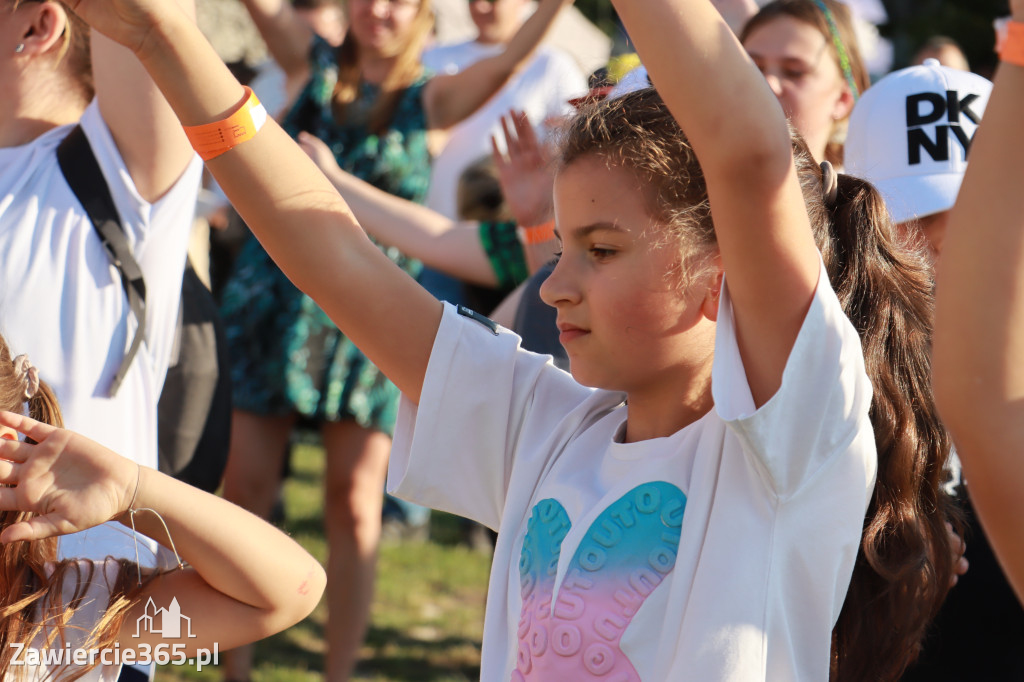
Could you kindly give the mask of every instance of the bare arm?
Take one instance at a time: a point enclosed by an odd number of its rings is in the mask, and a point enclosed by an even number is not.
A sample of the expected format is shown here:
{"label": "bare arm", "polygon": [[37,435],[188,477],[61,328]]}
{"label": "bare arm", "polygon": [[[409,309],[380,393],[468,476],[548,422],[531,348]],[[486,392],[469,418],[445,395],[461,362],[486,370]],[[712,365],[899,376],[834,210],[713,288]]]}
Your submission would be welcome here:
{"label": "bare arm", "polygon": [[303,84],[308,80],[310,72],[308,58],[314,35],[312,29],[300,19],[289,0],[241,0],[244,4],[273,58],[285,73],[289,84],[298,83]]}
{"label": "bare arm", "polygon": [[[97,103],[101,114],[112,135],[135,185],[142,197],[151,202],[159,198],[174,185],[192,158],[193,152],[174,114],[145,70],[130,51],[94,31],[91,37],[92,64]],[[180,5],[190,17],[195,17],[193,0],[180,0]]]}
{"label": "bare arm", "polygon": [[574,0],[541,0],[537,11],[527,20],[509,42],[502,53],[479,61],[456,74],[435,76],[425,87],[424,100],[428,123],[431,129],[446,129],[465,119],[478,109],[506,83],[511,76],[527,62],[550,28],[559,11]]}
{"label": "bare arm", "polygon": [[721,256],[733,305],[740,351],[755,404],[762,405],[777,391],[790,352],[811,301],[819,275],[819,258],[812,236],[792,156],[786,120],[780,105],[720,14],[709,0],[652,0],[643,3],[614,0],[616,6],[654,83],[692,144],[705,175]]}
{"label": "bare arm", "polygon": [[[1024,598],[1024,432],[1024,195],[1021,191],[1024,128],[1020,112],[1024,111],[1024,67],[1003,63],[999,68],[984,120],[972,143],[970,163],[950,219],[943,254],[938,269],[933,369],[935,395],[944,419],[954,437],[969,483],[971,495],[990,540],[1019,597]],[[1013,20],[1024,21],[1024,0],[1012,0]]]}
{"label": "bare arm", "polygon": [[[0,508],[36,512],[33,519],[6,527],[0,537],[3,542],[35,539],[79,531],[118,517],[128,526],[127,508],[156,510],[163,517],[176,548],[190,567],[157,578],[145,586],[141,601],[123,624],[121,638],[125,642],[160,644],[165,640],[151,632],[135,638],[135,626],[150,596],[162,608],[177,599],[183,613],[190,617],[193,637],[180,640],[189,656],[200,648],[230,648],[262,638],[290,626],[313,611],[327,582],[322,568],[307,552],[277,529],[239,507],[147,468],[143,468],[82,436],[6,411],[0,414],[0,424],[19,431],[39,443],[0,440],[0,478],[6,486],[0,490]],[[142,532],[168,546],[167,534],[153,513],[136,512],[134,525]]]}
{"label": "bare arm", "polygon": [[404,253],[424,262],[428,266],[457,278],[485,286],[495,287],[499,283],[479,237],[479,224],[472,221],[454,221],[426,207],[387,193],[344,171],[338,166],[332,153],[322,141],[307,133],[299,133],[299,145],[316,163],[345,199],[363,229],[382,243],[396,247]]}

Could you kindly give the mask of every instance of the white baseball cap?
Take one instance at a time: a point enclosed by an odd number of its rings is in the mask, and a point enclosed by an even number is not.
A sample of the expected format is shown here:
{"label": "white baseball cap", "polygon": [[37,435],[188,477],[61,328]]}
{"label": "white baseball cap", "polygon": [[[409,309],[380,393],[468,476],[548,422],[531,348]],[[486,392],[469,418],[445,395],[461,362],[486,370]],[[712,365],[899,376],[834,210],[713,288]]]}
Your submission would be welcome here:
{"label": "white baseball cap", "polygon": [[991,81],[975,74],[942,66],[935,59],[927,59],[924,64],[893,72],[870,87],[858,101],[850,117],[844,155],[845,173],[870,181],[883,195],[893,220],[898,223],[948,210],[954,205],[967,164],[967,151],[986,107],[992,87]]}

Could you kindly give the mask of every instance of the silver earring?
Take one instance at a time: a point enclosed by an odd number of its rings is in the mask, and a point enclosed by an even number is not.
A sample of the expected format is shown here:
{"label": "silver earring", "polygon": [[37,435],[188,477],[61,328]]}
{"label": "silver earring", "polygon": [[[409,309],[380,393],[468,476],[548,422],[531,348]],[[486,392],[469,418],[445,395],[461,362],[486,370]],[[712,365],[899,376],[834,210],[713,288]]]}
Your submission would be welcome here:
{"label": "silver earring", "polygon": [[26,46],[22,43],[17,45],[15,49],[15,53],[19,53],[19,54],[23,52]]}

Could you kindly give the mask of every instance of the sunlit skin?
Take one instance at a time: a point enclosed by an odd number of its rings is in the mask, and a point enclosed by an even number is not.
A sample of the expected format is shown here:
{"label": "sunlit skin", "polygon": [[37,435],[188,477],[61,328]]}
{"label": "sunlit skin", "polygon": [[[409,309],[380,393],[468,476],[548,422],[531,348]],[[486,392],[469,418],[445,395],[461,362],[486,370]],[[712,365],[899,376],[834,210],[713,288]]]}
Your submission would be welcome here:
{"label": "sunlit skin", "polygon": [[602,159],[590,156],[577,160],[557,174],[554,191],[555,211],[562,251],[557,266],[541,288],[541,299],[556,308],[560,340],[568,353],[573,378],[585,385],[626,392],[629,404],[628,441],[668,436],[711,410],[710,380],[717,310],[718,278],[712,275],[682,290],[678,282],[679,247],[664,237],[663,227],[649,215],[640,183],[632,173],[618,167],[608,167]]}
{"label": "sunlit skin", "polygon": [[502,44],[511,39],[523,21],[526,4],[526,0],[472,0],[469,4],[470,15],[478,30],[477,42],[487,44]]}
{"label": "sunlit skin", "polygon": [[821,162],[825,157],[825,150],[837,122],[845,120],[852,110],[854,100],[824,35],[815,26],[788,16],[782,16],[773,19],[751,32],[744,46],[779,100],[787,116],[805,139],[815,159]]}
{"label": "sunlit skin", "polygon": [[381,58],[389,58],[398,55],[409,39],[420,5],[419,0],[351,0],[350,5],[349,29],[357,40],[361,50],[361,56]]}

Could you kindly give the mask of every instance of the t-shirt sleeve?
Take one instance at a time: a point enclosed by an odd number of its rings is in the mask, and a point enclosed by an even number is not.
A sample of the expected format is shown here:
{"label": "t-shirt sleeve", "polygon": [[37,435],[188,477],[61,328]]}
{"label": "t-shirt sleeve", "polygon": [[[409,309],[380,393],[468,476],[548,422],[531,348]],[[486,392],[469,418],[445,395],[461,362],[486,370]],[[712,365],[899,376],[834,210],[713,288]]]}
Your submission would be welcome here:
{"label": "t-shirt sleeve", "polygon": [[518,336],[497,326],[493,328],[469,316],[468,310],[446,304],[431,354],[418,406],[403,396],[401,401],[388,473],[388,491],[404,499],[470,518],[496,530],[499,525],[513,468],[539,470],[544,466],[542,450],[521,447],[523,440],[541,438],[555,430],[564,417],[593,393],[551,364],[550,358],[520,350]]}
{"label": "t-shirt sleeve", "polygon": [[151,353],[139,355],[153,358],[155,375],[162,381],[171,357],[184,268],[203,166],[199,155],[194,155],[177,180],[163,196],[151,203],[140,195],[113,138],[94,100],[82,116],[81,124],[106,181],[134,256],[142,270],[146,286],[146,340]]}
{"label": "t-shirt sleeve", "polygon": [[737,343],[731,300],[724,285],[719,311],[712,384],[716,410],[738,437],[753,466],[759,469],[770,489],[781,498],[794,493],[827,462],[852,450],[864,460],[864,466],[873,473],[875,452],[869,416],[872,388],[866,373],[859,336],[845,315],[821,265],[816,291],[786,364],[781,385],[775,395],[759,408],[755,408]]}

